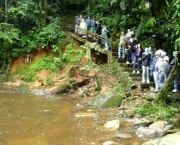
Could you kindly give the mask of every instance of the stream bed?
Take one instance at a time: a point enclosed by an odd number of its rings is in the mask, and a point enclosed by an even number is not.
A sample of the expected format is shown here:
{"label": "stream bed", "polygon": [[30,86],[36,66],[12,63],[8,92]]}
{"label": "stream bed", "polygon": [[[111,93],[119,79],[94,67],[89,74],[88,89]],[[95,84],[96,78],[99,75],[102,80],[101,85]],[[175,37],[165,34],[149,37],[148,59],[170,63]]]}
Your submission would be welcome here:
{"label": "stream bed", "polygon": [[[70,96],[61,95],[51,96],[39,96],[31,94],[27,94],[10,92],[6,92],[0,91],[0,145],[101,145],[106,142],[110,141],[114,141],[120,145],[132,145],[141,144],[146,141],[135,134],[131,119],[120,118],[118,109],[109,109],[103,110],[92,108],[90,105],[89,107],[87,98],[74,98]],[[103,126],[106,122],[115,119],[120,119],[121,123],[119,132],[133,136],[129,138],[119,138],[115,136],[115,132],[106,130]],[[95,114],[91,116],[80,116],[84,113]]]}

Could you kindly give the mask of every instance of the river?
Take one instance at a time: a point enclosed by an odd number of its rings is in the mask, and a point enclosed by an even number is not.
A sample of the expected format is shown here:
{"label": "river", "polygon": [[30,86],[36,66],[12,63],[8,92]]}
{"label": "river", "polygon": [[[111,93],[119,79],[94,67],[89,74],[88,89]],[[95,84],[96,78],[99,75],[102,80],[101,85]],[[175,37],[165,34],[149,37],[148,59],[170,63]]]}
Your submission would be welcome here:
{"label": "river", "polygon": [[[88,100],[85,98],[74,98],[70,96],[39,96],[31,94],[27,94],[10,92],[5,92],[1,91],[0,96],[0,145],[101,145],[105,142],[111,140],[117,142],[121,145],[132,145],[137,142],[141,144],[146,141],[145,140],[138,138],[131,127],[131,121],[126,120],[121,117],[121,125],[120,132],[131,134],[133,137],[129,139],[122,139],[114,137],[114,132],[105,130],[103,127],[107,121],[119,118],[118,109],[111,109],[103,110],[95,109],[88,105]],[[94,117],[75,117],[76,114],[83,112],[92,112],[98,115]]]}

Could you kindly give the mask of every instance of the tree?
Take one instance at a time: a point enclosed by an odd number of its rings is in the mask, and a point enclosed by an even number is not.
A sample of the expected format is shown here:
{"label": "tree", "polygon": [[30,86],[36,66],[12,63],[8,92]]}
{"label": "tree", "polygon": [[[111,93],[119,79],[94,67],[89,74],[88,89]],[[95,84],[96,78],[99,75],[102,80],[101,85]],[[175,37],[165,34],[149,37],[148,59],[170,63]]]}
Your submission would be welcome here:
{"label": "tree", "polygon": [[[179,63],[180,57],[180,53],[179,53],[178,54],[178,58],[176,63],[174,67],[171,71],[169,76],[162,88],[156,96],[156,99],[153,101],[156,103],[165,104],[165,101],[167,97],[168,92],[171,90],[172,82],[174,81],[175,75],[179,73],[180,67]],[[170,10],[173,10],[172,17],[171,15],[172,20],[171,20],[173,23],[174,30],[172,34],[173,34],[172,36],[175,40],[176,38],[174,45],[176,46],[174,46],[176,50],[177,51],[179,52],[180,48],[180,31],[179,31],[180,29],[179,24],[180,20],[179,16],[180,8],[180,0],[174,0],[170,7]]]}

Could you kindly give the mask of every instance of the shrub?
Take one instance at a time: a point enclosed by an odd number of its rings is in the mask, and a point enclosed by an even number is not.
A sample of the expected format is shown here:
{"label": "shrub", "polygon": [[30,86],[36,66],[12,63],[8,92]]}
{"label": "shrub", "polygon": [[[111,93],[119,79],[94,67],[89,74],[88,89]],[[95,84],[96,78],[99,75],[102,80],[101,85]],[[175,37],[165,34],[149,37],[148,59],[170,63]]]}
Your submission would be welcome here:
{"label": "shrub", "polygon": [[45,56],[41,58],[34,62],[30,67],[31,70],[37,72],[35,71],[42,70],[48,70],[55,71],[59,70],[62,66],[62,63],[61,58],[56,57],[52,56]]}
{"label": "shrub", "polygon": [[153,104],[151,101],[150,103],[144,104],[140,107],[135,110],[135,112],[143,116],[150,116],[154,118],[155,120],[162,119],[168,119],[168,118],[173,116],[175,114],[176,110],[176,109],[170,106],[163,106],[159,104]]}
{"label": "shrub", "polygon": [[64,53],[62,58],[64,62],[70,63],[74,63],[80,61],[84,53],[84,51],[82,50],[74,49],[75,46],[76,48],[76,43],[71,43],[68,45],[67,46],[65,53]]}

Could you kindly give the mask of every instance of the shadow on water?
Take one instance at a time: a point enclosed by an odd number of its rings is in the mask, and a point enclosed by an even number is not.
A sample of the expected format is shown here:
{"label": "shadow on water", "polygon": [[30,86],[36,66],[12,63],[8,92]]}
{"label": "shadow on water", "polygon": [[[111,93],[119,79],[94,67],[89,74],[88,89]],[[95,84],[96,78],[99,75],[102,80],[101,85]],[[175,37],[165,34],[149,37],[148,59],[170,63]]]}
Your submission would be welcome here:
{"label": "shadow on water", "polygon": [[[142,143],[144,140],[138,138],[132,130],[130,126],[130,121],[124,120],[122,118],[122,122],[120,130],[123,133],[127,133],[132,135],[133,137],[129,139],[120,139],[115,137],[113,132],[108,131],[103,128],[104,124],[108,121],[118,118],[118,110],[96,110],[87,105],[87,101],[82,98],[78,99],[73,98],[69,96],[37,96],[30,94],[7,93],[3,92],[5,93],[0,93],[0,117],[0,145],[65,145],[92,145],[90,144],[102,145],[103,142],[110,140],[117,142],[121,145],[130,145],[136,142]],[[90,112],[96,114],[96,115],[89,117],[79,117],[75,115],[83,112]]]}

